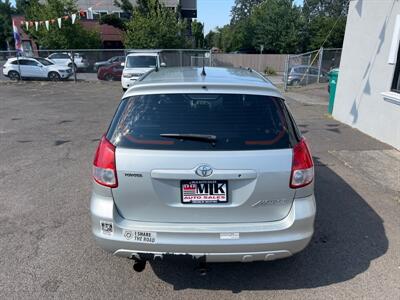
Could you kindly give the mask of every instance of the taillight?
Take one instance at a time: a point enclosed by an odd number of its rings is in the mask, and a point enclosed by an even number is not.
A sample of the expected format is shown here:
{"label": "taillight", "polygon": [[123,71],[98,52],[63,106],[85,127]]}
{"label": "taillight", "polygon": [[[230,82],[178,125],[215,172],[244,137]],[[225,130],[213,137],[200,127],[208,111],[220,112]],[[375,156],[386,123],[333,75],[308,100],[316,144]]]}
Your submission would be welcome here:
{"label": "taillight", "polygon": [[298,188],[303,187],[309,184],[313,181],[314,175],[314,167],[312,158],[307,144],[304,138],[302,138],[299,143],[296,144],[293,149],[293,157],[291,174],[290,185],[291,188]]}
{"label": "taillight", "polygon": [[115,157],[115,146],[108,141],[104,135],[101,140],[97,149],[93,163],[93,177],[96,182],[104,186],[112,188],[116,188],[118,185],[116,170]]}

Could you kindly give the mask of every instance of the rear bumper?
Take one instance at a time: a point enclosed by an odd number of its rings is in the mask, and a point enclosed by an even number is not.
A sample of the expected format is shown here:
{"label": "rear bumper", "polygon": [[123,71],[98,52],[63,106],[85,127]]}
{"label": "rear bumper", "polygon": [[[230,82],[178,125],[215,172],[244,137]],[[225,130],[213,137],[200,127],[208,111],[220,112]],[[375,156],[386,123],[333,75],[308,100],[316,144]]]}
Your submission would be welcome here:
{"label": "rear bumper", "polygon": [[75,63],[77,67],[77,68],[81,69],[85,69],[89,67],[89,63],[87,62],[75,62]]}
{"label": "rear bumper", "polygon": [[[137,222],[124,219],[119,215],[111,198],[103,197],[93,194],[91,201],[92,231],[97,244],[102,248],[118,256],[130,258],[138,258],[143,256],[160,257],[168,254],[183,255],[190,255],[196,258],[204,258],[208,262],[240,262],[274,260],[290,256],[304,249],[310,241],[314,231],[314,221],[316,209],[314,196],[294,200],[293,205],[287,217],[282,220],[274,222],[254,223],[206,224],[164,223]],[[156,232],[156,243],[152,244],[132,242],[123,235],[127,231]],[[101,229],[101,222],[108,222],[113,224],[113,234],[104,234]]]}

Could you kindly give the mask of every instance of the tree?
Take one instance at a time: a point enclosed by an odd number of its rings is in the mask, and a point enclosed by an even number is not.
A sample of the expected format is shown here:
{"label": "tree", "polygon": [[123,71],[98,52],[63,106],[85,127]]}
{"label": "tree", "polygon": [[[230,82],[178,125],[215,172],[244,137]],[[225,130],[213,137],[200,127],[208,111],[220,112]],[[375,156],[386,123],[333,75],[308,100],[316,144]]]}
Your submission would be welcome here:
{"label": "tree", "polygon": [[303,35],[304,43],[304,50],[314,50],[320,48],[321,46],[326,47],[332,47],[341,48],[342,46],[345,32],[348,0],[305,0],[302,11],[305,20],[303,32],[306,33]]}
{"label": "tree", "polygon": [[231,26],[229,32],[226,29],[224,37],[225,52],[226,51],[230,52],[233,51],[256,52],[253,39],[254,35],[254,25],[252,22],[250,17],[248,17],[239,21]]}
{"label": "tree", "polygon": [[301,50],[300,47],[300,31],[302,27],[301,20],[301,12],[300,8],[293,4],[293,0],[265,0],[264,2],[255,8],[251,17],[252,26],[254,31],[253,46],[259,48],[262,44],[267,53],[295,53]]}
{"label": "tree", "polygon": [[321,16],[332,17],[347,16],[347,9],[348,9],[347,5],[349,1],[347,0],[305,0],[303,6],[303,12],[305,16],[311,18],[314,16]]}
{"label": "tree", "polygon": [[17,0],[15,1],[16,13],[19,14],[24,15],[28,7],[34,3],[38,3],[40,1],[38,0]]}
{"label": "tree", "polygon": [[[99,32],[85,29],[77,22],[73,25],[69,19],[68,21],[62,21],[62,28],[58,28],[57,23],[51,24],[49,32],[44,25],[39,26],[39,30],[37,32],[34,27],[29,28],[28,33],[37,43],[41,48],[50,49],[80,49],[97,48],[101,46]],[[53,19],[74,13],[78,11],[74,0],[48,0],[45,2],[36,2],[30,3],[26,10],[26,20],[46,20]]]}
{"label": "tree", "polygon": [[15,11],[15,10],[12,6],[9,0],[7,0],[4,2],[0,1],[0,50],[4,50],[8,49],[13,40],[12,19],[11,15],[16,12]]}
{"label": "tree", "polygon": [[214,45],[214,43],[213,45],[215,35],[216,33],[214,31],[210,30],[208,34],[205,36],[204,45],[206,48],[210,49],[215,46]]}
{"label": "tree", "polygon": [[147,0],[144,8],[140,6],[140,5],[133,10],[133,17],[127,24],[127,30],[125,36],[125,46],[128,48],[151,48],[155,49],[160,48],[167,48],[171,49],[178,48],[186,48],[187,44],[185,33],[187,24],[179,19],[176,13],[160,4],[158,0]]}
{"label": "tree", "polygon": [[195,20],[192,23],[192,33],[194,40],[195,48],[203,48],[204,46],[204,26],[202,23]]}
{"label": "tree", "polygon": [[251,15],[252,9],[257,5],[264,1],[262,0],[235,0],[235,3],[231,11],[232,18],[231,19],[231,24],[235,24],[239,21],[249,17]]}
{"label": "tree", "polygon": [[327,47],[342,47],[345,29],[348,0],[304,0],[304,7],[296,6],[293,0],[236,0],[235,5],[232,9],[232,18],[230,24],[209,33],[206,37],[206,43],[208,47],[218,47],[227,52],[238,51],[249,53],[259,51],[263,45],[265,53],[298,53],[318,49],[322,46]]}
{"label": "tree", "polygon": [[120,29],[124,31],[126,30],[125,22],[119,17],[113,14],[107,14],[102,16],[101,17],[99,23],[102,24],[107,24]]}
{"label": "tree", "polygon": [[[313,18],[310,22],[308,27],[308,31],[310,38],[308,44],[308,50],[313,50],[318,49],[322,46],[326,48],[328,47],[333,48],[341,48],[343,44],[344,37],[346,24],[346,17],[342,16],[336,18],[324,16],[318,16]],[[332,27],[334,29],[331,31]]]}
{"label": "tree", "polygon": [[129,0],[114,0],[114,5],[120,8],[126,15],[131,16],[134,8],[132,4]]}

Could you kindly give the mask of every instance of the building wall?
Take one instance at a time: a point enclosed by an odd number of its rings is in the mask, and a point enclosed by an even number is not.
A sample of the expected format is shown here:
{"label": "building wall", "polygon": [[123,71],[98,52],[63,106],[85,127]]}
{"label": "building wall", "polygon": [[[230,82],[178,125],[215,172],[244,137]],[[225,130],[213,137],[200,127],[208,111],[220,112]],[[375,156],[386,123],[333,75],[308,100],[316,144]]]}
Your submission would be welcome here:
{"label": "building wall", "polygon": [[394,73],[395,65],[388,63],[395,25],[396,18],[400,13],[400,3],[396,0],[377,1],[359,0],[350,1],[349,12],[340,67],[339,77],[333,113],[333,117],[379,140],[391,145],[400,150],[400,94],[390,93]]}

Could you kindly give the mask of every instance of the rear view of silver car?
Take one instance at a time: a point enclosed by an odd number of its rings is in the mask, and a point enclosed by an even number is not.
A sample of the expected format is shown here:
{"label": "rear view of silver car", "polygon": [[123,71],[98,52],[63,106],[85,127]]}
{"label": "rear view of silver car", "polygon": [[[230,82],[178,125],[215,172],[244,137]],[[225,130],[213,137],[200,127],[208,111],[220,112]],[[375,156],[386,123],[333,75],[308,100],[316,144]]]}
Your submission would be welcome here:
{"label": "rear view of silver car", "polygon": [[282,96],[274,86],[254,71],[243,69],[206,68],[205,73],[199,68],[171,68],[152,71],[137,81],[125,94],[107,132],[98,146],[93,165],[93,189],[91,201],[92,230],[98,245],[116,255],[131,258],[140,263],[156,258],[164,258],[170,255],[184,255],[207,262],[242,262],[275,260],[293,255],[306,247],[314,231],[315,204],[313,183],[314,171],[312,158],[306,142],[299,132]]}

